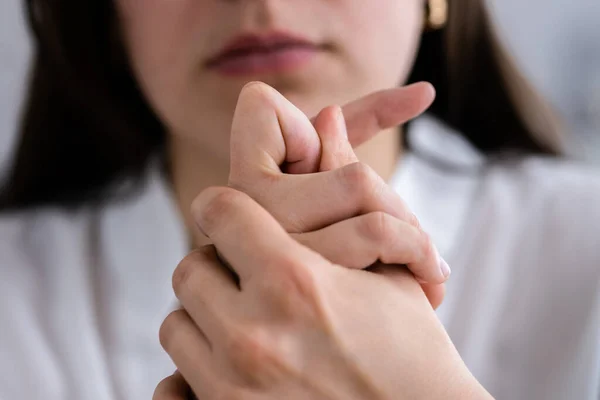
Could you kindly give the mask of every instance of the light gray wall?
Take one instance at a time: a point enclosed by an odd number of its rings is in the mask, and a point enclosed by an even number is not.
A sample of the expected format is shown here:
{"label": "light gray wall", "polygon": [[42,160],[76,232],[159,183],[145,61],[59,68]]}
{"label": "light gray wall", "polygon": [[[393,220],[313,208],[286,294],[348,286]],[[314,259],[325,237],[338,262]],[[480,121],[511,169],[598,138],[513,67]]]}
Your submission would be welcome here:
{"label": "light gray wall", "polygon": [[488,0],[506,43],[527,75],[561,112],[568,126],[572,131],[570,138],[570,151],[580,157],[600,163],[600,0]]}
{"label": "light gray wall", "polygon": [[[488,0],[507,44],[526,73],[563,113],[572,132],[570,143],[572,152],[583,158],[600,162],[600,24],[600,0]],[[21,0],[0,1],[0,172],[6,163],[8,154],[13,142],[18,113],[22,98],[22,86],[26,76],[30,48],[21,13]]]}

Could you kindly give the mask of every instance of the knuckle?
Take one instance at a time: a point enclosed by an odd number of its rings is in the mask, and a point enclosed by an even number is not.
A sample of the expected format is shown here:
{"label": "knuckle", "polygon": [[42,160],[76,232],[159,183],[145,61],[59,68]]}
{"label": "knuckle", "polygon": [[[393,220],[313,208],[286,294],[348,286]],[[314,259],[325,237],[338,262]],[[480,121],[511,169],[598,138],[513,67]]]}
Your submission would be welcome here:
{"label": "knuckle", "polygon": [[277,341],[273,334],[261,327],[255,326],[246,326],[243,330],[229,336],[226,345],[226,350],[228,358],[234,373],[244,384],[255,387],[264,385],[273,380],[278,366],[284,363],[282,352],[277,349]]}
{"label": "knuckle", "polygon": [[377,175],[370,167],[363,163],[358,162],[342,168],[342,181],[349,196],[355,200],[360,200],[365,198],[372,194],[373,190],[377,187],[379,180]]}
{"label": "knuckle", "polygon": [[[238,108],[242,107],[246,111],[252,111],[259,107],[275,108],[277,103],[277,98],[281,95],[276,90],[264,82],[256,81],[251,81],[244,85],[240,93],[238,100]],[[246,104],[248,108],[244,107]]]}
{"label": "knuckle", "polygon": [[162,380],[157,386],[155,390],[153,395],[152,400],[165,400],[167,399],[166,394],[172,377],[167,377]]}
{"label": "knuckle", "polygon": [[273,95],[273,90],[270,86],[263,82],[257,81],[252,81],[245,84],[240,93],[240,96],[252,96],[253,100],[256,97],[266,100],[270,99]]}
{"label": "knuckle", "polygon": [[178,372],[163,379],[156,387],[151,400],[180,400],[183,392],[187,392],[188,387],[182,377]]}
{"label": "knuckle", "polygon": [[173,348],[173,344],[177,342],[177,334],[181,325],[187,318],[186,312],[181,309],[172,312],[167,316],[161,325],[159,329],[159,341],[164,350],[168,352]]}
{"label": "knuckle", "polygon": [[421,229],[421,225],[419,220],[417,216],[415,214],[408,212],[407,222],[412,226],[418,229]]}
{"label": "knuckle", "polygon": [[290,254],[285,254],[273,260],[277,264],[276,268],[280,273],[285,276],[293,276],[300,270],[307,269],[307,263],[303,260]]}
{"label": "knuckle", "polygon": [[[302,257],[298,257],[296,251],[297,247],[297,243],[291,243],[277,252],[272,254],[265,260],[266,266],[265,270],[279,275],[284,275],[298,269],[302,269],[307,267],[307,263]],[[298,235],[295,237],[299,237],[303,235]]]}
{"label": "knuckle", "polygon": [[265,338],[266,331],[256,326],[247,325],[238,331],[229,335],[226,346],[228,355],[237,367],[244,367],[248,366],[253,367],[255,362],[260,360],[267,352],[268,342]]}
{"label": "knuckle", "polygon": [[238,206],[240,202],[244,200],[245,196],[242,192],[226,187],[212,187],[206,189],[193,201],[191,209],[192,214],[202,230],[208,233],[216,226],[220,218],[229,213]]}
{"label": "knuckle", "polygon": [[384,245],[393,241],[397,233],[394,228],[394,218],[385,212],[373,212],[368,214],[362,219],[363,225],[360,230],[363,235],[365,235],[368,240],[379,244]]}
{"label": "knuckle", "polygon": [[281,274],[280,278],[283,283],[288,282],[301,289],[308,289],[311,291],[318,285],[319,275],[319,270],[318,266],[323,260],[321,256],[316,253],[309,252],[299,255],[287,255],[282,258],[281,265],[278,269]]}
{"label": "knuckle", "polygon": [[242,192],[236,190],[231,188],[221,187],[222,188],[215,189],[206,206],[205,209],[209,211],[213,211],[214,214],[219,214],[220,212],[224,212],[230,210],[235,207],[242,201],[245,196]]}
{"label": "knuckle", "polygon": [[321,293],[317,268],[315,268],[311,265],[301,264],[297,261],[290,261],[289,266],[280,270],[275,283],[273,281],[265,282],[263,293],[272,308],[273,315],[288,320],[314,316],[321,308]]}
{"label": "knuckle", "polygon": [[177,296],[187,287],[198,265],[199,265],[204,261],[204,257],[202,251],[198,250],[189,254],[185,257],[182,260],[175,269],[172,276],[172,286],[174,291]]}

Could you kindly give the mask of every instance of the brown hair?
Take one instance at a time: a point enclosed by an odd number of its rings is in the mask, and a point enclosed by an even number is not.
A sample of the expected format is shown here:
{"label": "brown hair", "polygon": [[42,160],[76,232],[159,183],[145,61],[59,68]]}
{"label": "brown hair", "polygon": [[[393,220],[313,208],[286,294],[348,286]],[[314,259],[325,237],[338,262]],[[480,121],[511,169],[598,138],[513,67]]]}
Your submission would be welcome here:
{"label": "brown hair", "polygon": [[[73,207],[109,198],[112,184],[124,177],[140,177],[150,157],[165,146],[165,133],[162,125],[150,108],[138,87],[128,64],[124,49],[119,39],[115,6],[112,1],[48,0],[25,0],[29,21],[35,40],[35,58],[32,68],[28,93],[20,127],[20,138],[10,174],[0,198],[0,210],[15,210],[47,205]],[[450,0],[449,22],[445,29],[425,33],[409,82],[429,81],[437,88],[438,96],[430,112],[465,136],[472,144],[486,154],[498,154],[506,151],[555,155],[559,153],[561,137],[552,112],[516,69],[496,37],[483,0]]]}

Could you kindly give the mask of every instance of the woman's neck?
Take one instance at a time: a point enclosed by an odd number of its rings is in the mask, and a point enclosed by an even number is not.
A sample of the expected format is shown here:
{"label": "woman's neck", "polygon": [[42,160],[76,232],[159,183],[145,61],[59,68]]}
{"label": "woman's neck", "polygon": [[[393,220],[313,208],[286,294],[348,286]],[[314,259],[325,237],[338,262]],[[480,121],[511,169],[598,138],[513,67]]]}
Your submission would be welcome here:
{"label": "woman's neck", "polygon": [[[195,143],[172,135],[169,145],[169,170],[172,182],[172,187],[180,214],[185,224],[191,242],[195,246],[201,246],[209,243],[200,233],[192,218],[190,208],[195,197],[203,190],[211,186],[224,186],[228,184],[229,166],[229,159],[216,156]],[[396,168],[398,158],[401,154],[401,136],[396,129],[391,129],[378,135],[355,150],[359,159],[370,166],[386,181],[391,178]]]}

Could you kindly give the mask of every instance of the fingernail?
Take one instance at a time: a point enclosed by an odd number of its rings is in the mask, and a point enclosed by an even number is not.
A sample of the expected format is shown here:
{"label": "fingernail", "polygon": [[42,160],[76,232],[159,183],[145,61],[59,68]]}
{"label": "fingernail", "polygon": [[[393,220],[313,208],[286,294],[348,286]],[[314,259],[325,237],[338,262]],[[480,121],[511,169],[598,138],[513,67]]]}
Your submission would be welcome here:
{"label": "fingernail", "polygon": [[447,279],[450,275],[451,273],[451,269],[448,264],[444,259],[440,257],[439,265],[443,276]]}
{"label": "fingernail", "polygon": [[445,279],[447,279],[451,273],[451,270],[448,264],[441,256],[437,248],[434,248],[436,255],[437,262],[442,275]]}

